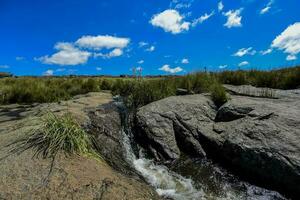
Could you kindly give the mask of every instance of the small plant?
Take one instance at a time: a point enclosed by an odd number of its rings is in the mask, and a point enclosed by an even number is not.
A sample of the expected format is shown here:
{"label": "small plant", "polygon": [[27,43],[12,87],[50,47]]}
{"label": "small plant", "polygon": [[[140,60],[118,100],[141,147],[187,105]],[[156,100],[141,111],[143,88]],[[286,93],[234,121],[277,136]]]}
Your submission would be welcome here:
{"label": "small plant", "polygon": [[226,92],[222,85],[221,85],[217,83],[216,83],[212,85],[210,89],[211,93],[211,97],[213,102],[214,102],[217,107],[221,107],[222,105],[228,101],[228,96],[227,98]]}
{"label": "small plant", "polygon": [[40,155],[44,158],[55,158],[58,152],[63,152],[68,155],[77,154],[86,154],[93,153],[93,146],[92,141],[90,137],[73,118],[69,113],[65,114],[61,116],[57,116],[52,113],[48,113],[42,120],[42,125],[37,129],[26,139],[22,139],[20,142],[21,148],[19,149],[25,150],[31,148],[35,150],[35,156],[40,156]]}

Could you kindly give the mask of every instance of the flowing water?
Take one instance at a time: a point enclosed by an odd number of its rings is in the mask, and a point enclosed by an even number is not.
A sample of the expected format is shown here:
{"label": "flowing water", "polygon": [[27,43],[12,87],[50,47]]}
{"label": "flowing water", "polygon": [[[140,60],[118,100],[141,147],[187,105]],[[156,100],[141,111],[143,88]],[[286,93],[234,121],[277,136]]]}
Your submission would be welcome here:
{"label": "flowing water", "polygon": [[286,199],[276,192],[257,187],[241,181],[236,177],[225,171],[225,170],[209,161],[205,160],[193,160],[187,157],[184,157],[168,166],[157,164],[152,160],[146,157],[140,148],[136,156],[132,147],[132,141],[128,135],[124,132],[124,140],[123,140],[125,151],[125,155],[127,160],[135,169],[139,173],[143,176],[148,183],[154,187],[159,195],[168,199],[181,200],[244,200],[273,200]]}

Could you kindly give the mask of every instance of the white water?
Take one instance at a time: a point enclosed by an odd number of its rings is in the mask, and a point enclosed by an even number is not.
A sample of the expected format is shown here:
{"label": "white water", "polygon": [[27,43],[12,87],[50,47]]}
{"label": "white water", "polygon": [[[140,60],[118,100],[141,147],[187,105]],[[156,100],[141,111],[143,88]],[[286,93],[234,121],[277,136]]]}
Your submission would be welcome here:
{"label": "white water", "polygon": [[168,170],[167,166],[160,165],[156,165],[152,160],[144,158],[141,151],[140,153],[140,158],[137,158],[133,152],[130,142],[129,138],[124,132],[124,139],[125,155],[128,160],[133,166],[146,180],[150,184],[155,188],[157,193],[161,196],[171,198],[177,200],[182,200],[186,199],[187,200],[202,199],[203,192],[196,189],[193,185],[193,181],[178,174]]}
{"label": "white water", "polygon": [[[145,157],[141,151],[139,153],[139,158],[136,157],[132,149],[129,137],[123,131],[124,138],[123,143],[125,150],[125,156],[128,161],[135,169],[138,172],[146,179],[146,181],[154,187],[159,195],[164,197],[169,198],[176,200],[239,200],[243,199],[248,200],[258,200],[285,199],[278,193],[244,183],[244,189],[238,191],[229,184],[225,182],[221,183],[221,190],[225,192],[222,196],[206,192],[202,190],[195,188],[194,183],[191,179],[182,176],[174,172],[169,170],[166,166],[162,165],[157,165],[153,160],[147,159]],[[219,169],[215,169],[216,171]]]}

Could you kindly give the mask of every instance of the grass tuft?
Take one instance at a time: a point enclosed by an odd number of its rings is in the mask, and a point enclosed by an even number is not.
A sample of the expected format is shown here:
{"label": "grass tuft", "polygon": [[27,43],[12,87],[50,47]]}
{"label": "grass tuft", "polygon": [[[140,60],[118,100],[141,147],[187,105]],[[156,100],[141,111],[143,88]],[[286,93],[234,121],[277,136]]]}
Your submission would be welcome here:
{"label": "grass tuft", "polygon": [[30,136],[25,139],[22,139],[20,143],[21,149],[25,150],[31,148],[35,150],[35,157],[41,156],[44,158],[54,158],[59,151],[63,152],[67,155],[72,155],[76,154],[80,155],[85,154],[94,154],[92,139],[90,137],[81,127],[72,116],[68,113],[61,116],[57,116],[52,113],[48,113],[42,120],[42,126],[35,130]]}

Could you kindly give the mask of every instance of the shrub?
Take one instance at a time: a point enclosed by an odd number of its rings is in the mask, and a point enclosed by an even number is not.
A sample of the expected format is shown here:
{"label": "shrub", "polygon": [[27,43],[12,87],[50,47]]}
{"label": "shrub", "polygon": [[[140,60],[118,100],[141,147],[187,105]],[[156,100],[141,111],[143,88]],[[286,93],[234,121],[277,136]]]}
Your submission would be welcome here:
{"label": "shrub", "polygon": [[73,118],[69,113],[65,114],[62,116],[57,116],[51,113],[49,113],[43,118],[41,127],[33,131],[33,133],[28,137],[21,140],[20,141],[18,146],[19,150],[25,150],[31,148],[35,149],[35,157],[40,155],[44,158],[53,158],[61,151],[68,155],[77,154],[85,154],[93,152],[93,147],[92,142],[90,137]]}
{"label": "shrub", "polygon": [[210,89],[211,93],[211,97],[213,102],[214,102],[217,107],[219,107],[223,105],[223,104],[227,102],[228,98],[226,94],[226,92],[223,86],[217,83],[216,83],[212,85]]}

